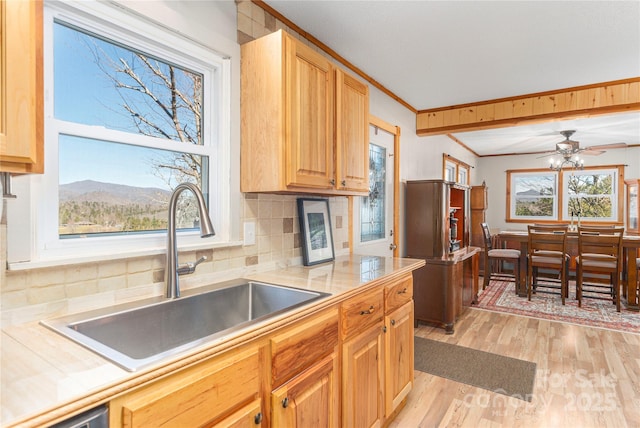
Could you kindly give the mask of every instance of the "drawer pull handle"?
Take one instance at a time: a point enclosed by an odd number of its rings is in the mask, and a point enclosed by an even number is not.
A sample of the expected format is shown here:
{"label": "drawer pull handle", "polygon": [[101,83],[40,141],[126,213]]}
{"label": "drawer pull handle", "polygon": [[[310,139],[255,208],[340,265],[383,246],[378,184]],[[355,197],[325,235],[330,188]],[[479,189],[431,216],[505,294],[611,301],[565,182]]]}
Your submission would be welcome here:
{"label": "drawer pull handle", "polygon": [[261,412],[260,412],[255,415],[254,420],[255,424],[257,425],[261,424],[263,417]]}
{"label": "drawer pull handle", "polygon": [[372,304],[369,309],[365,311],[364,310],[360,312],[360,315],[368,315],[372,314],[375,310],[375,308]]}
{"label": "drawer pull handle", "polygon": [[397,294],[403,294],[407,293],[407,287],[405,287],[405,288],[397,292]]}
{"label": "drawer pull handle", "polygon": [[289,403],[289,399],[290,398],[286,397],[282,400],[282,404],[283,408],[287,408]]}

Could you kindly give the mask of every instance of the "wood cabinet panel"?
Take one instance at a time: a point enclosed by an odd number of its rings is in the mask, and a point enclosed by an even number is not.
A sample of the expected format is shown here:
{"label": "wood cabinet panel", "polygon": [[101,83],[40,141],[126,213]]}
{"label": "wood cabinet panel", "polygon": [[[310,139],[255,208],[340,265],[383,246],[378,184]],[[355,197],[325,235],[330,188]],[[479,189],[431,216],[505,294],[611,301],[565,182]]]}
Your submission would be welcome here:
{"label": "wood cabinet panel", "polygon": [[177,374],[152,383],[113,400],[110,405],[110,426],[135,428],[144,427],[172,427],[199,426],[214,423],[216,419],[259,398],[261,389],[260,376],[260,362],[258,346],[241,351],[234,351],[224,357],[196,365]]}
{"label": "wood cabinet panel", "polygon": [[414,375],[414,320],[413,301],[410,300],[401,307],[388,314],[385,319],[385,325],[387,329],[385,336],[385,416],[390,417],[400,404],[408,395],[412,388]]}
{"label": "wood cabinet panel", "polygon": [[384,306],[383,293],[377,289],[370,291],[354,297],[346,301],[342,304],[341,311],[342,337],[347,337],[355,333],[382,321],[384,316]]}
{"label": "wood cabinet panel", "polygon": [[334,68],[327,59],[307,46],[286,38],[287,53],[285,57],[287,74],[285,80],[286,88],[285,123],[289,124],[289,134],[285,144],[286,162],[286,185],[326,189],[334,188],[332,181],[334,176],[333,155],[334,139],[333,135],[334,97]]}
{"label": "wood cabinet panel", "polygon": [[345,342],[343,349],[343,425],[350,427],[376,427],[381,426],[384,417],[383,400],[383,392],[384,342],[381,322],[360,334]]}
{"label": "wood cabinet panel", "polygon": [[384,290],[385,298],[385,314],[399,307],[412,300],[413,296],[413,277],[409,274],[407,277],[385,286]]}
{"label": "wood cabinet panel", "polygon": [[272,426],[277,427],[339,427],[339,403],[338,399],[339,369],[339,361],[337,353],[332,353],[312,367],[279,388],[272,393],[272,409],[273,415]]}
{"label": "wood cabinet panel", "polygon": [[318,361],[323,357],[333,352],[338,344],[338,308],[333,308],[318,315],[314,315],[311,320],[301,322],[293,328],[287,329],[271,338],[272,370],[272,377],[273,387],[277,387],[285,381]]}
{"label": "wood cabinet panel", "polygon": [[368,147],[369,143],[368,130],[369,115],[368,92],[368,86],[338,69],[336,73],[336,183],[337,189],[368,192],[369,156]]}
{"label": "wood cabinet panel", "polygon": [[44,169],[44,140],[43,133],[44,125],[43,94],[42,1],[1,1],[0,6],[0,171],[19,173],[42,173]]}

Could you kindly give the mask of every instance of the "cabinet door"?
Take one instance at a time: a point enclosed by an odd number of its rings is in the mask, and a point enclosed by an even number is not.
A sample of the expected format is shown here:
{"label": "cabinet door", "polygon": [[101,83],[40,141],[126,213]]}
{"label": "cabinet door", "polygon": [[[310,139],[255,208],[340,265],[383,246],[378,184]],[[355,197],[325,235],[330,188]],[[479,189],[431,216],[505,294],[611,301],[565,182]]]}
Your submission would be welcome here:
{"label": "cabinet door", "polygon": [[307,46],[286,37],[286,80],[285,84],[286,100],[285,115],[289,126],[285,146],[286,162],[286,185],[325,189],[334,188],[334,165],[333,160],[334,68],[328,60]]}
{"label": "cabinet door", "polygon": [[228,355],[204,362],[130,392],[111,401],[110,406],[110,426],[135,428],[148,427],[191,427],[215,424],[219,418],[241,410],[246,404],[260,399],[261,384],[260,377],[260,360],[258,347],[251,347],[245,350],[233,350]]}
{"label": "cabinet door", "polygon": [[402,401],[408,395],[412,388],[414,375],[414,343],[413,310],[413,301],[409,301],[386,316],[385,323],[387,330],[385,337],[385,416],[389,417]]}
{"label": "cabinet door", "polygon": [[383,419],[383,377],[384,357],[383,350],[384,342],[382,326],[378,324],[349,340],[345,342],[343,352],[343,425],[349,427],[380,427]]}
{"label": "cabinet door", "polygon": [[368,136],[369,108],[368,86],[338,69],[336,75],[336,187],[341,190],[369,191],[369,140]]}
{"label": "cabinet door", "polygon": [[273,427],[337,427],[339,423],[337,383],[338,375],[338,358],[336,353],[332,353],[315,365],[272,392],[272,410],[273,416],[272,423]]}
{"label": "cabinet door", "polygon": [[21,173],[28,172],[43,172],[43,107],[42,1],[1,1],[0,6],[0,171]]}

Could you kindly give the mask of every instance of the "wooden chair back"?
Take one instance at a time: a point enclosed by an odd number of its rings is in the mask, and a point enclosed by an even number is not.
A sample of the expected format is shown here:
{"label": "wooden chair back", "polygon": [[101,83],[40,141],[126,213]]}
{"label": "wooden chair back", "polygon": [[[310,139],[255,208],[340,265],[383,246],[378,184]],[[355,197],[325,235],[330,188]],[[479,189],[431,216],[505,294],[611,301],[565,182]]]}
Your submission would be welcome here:
{"label": "wooden chair back", "polygon": [[[602,227],[582,226],[578,228],[578,254],[582,261],[588,265],[590,261],[596,262],[601,261],[605,258],[611,259],[615,258],[618,261],[616,270],[620,271],[622,264],[622,240],[624,232],[624,227]],[[613,269],[607,269],[603,267],[602,271],[609,271]]]}
{"label": "wooden chair back", "polygon": [[528,249],[529,255],[533,255],[538,252],[550,252],[548,253],[558,252],[560,257],[564,257],[566,253],[566,238],[568,226],[564,225],[528,225]]}
{"label": "wooden chair back", "polygon": [[483,237],[484,249],[486,253],[493,248],[492,242],[492,238],[489,227],[487,223],[481,223],[480,225],[483,233]]}

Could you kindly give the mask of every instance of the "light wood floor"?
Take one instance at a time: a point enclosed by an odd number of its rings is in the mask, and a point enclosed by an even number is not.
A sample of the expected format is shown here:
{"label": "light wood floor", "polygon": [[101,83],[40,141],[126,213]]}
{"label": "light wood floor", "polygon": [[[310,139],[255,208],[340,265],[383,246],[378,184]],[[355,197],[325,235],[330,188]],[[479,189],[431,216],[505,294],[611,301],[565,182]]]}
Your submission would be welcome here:
{"label": "light wood floor", "polygon": [[457,322],[454,335],[447,335],[441,329],[420,325],[416,330],[415,335],[538,363],[532,402],[527,402],[416,371],[414,387],[404,408],[390,426],[395,427],[588,427],[640,427],[640,335],[492,312],[469,307]]}

